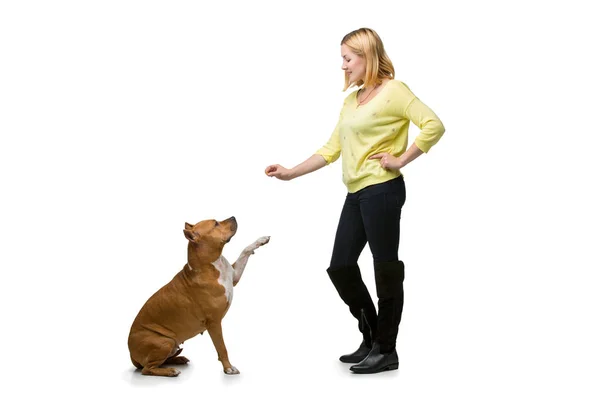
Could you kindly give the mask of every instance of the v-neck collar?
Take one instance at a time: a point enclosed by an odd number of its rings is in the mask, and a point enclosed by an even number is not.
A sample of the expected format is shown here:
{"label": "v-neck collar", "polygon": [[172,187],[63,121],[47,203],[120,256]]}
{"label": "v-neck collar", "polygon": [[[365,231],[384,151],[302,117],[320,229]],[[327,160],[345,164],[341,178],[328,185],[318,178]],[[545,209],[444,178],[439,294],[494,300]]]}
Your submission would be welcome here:
{"label": "v-neck collar", "polygon": [[358,109],[367,105],[374,101],[387,87],[392,81],[393,80],[389,80],[381,89],[378,93],[367,102],[363,104],[358,104],[358,89],[355,93],[355,109]]}

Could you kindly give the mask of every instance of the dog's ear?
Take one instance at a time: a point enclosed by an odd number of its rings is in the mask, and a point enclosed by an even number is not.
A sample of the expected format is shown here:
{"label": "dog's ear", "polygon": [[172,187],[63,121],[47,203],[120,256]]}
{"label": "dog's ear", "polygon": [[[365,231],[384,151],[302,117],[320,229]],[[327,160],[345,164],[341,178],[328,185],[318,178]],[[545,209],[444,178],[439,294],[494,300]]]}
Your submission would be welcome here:
{"label": "dog's ear", "polygon": [[193,227],[194,226],[186,222],[185,223],[185,229],[191,230]]}
{"label": "dog's ear", "polygon": [[191,242],[196,243],[200,238],[200,236],[194,231],[190,229],[184,229],[183,231],[186,238]]}

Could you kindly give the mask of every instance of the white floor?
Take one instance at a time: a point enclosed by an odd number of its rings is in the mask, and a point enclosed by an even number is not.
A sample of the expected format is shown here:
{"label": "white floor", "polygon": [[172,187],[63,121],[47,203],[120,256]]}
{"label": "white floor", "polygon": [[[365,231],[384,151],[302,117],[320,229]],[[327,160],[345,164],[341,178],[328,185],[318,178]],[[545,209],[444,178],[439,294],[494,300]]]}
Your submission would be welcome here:
{"label": "white floor", "polygon": [[[355,375],[348,370],[349,365],[338,362],[338,356],[355,348],[360,338],[349,315],[330,293],[320,309],[308,312],[297,304],[289,304],[289,314],[253,317],[248,313],[253,305],[252,295],[246,302],[239,295],[224,324],[225,338],[231,361],[242,373],[236,376],[225,376],[208,335],[200,335],[186,342],[182,354],[191,360],[190,365],[179,367],[181,374],[174,378],[144,376],[129,363],[126,342],[128,327],[124,312],[113,310],[104,316],[111,324],[103,329],[101,324],[93,325],[87,316],[48,335],[39,334],[40,340],[31,345],[24,343],[22,353],[41,354],[21,363],[19,370],[4,376],[10,386],[17,388],[21,398],[38,398],[46,394],[59,395],[65,398],[103,399],[118,398],[164,399],[168,397],[232,399],[382,398],[405,399],[598,399],[598,347],[590,332],[579,332],[580,341],[565,340],[564,330],[554,332],[519,324],[519,317],[506,325],[490,323],[495,319],[466,312],[453,318],[444,318],[445,308],[440,306],[440,313],[431,313],[422,305],[413,304],[406,310],[398,345],[400,365],[398,370],[372,375]],[[71,348],[55,348],[52,343],[64,343],[70,330],[74,335]]]}

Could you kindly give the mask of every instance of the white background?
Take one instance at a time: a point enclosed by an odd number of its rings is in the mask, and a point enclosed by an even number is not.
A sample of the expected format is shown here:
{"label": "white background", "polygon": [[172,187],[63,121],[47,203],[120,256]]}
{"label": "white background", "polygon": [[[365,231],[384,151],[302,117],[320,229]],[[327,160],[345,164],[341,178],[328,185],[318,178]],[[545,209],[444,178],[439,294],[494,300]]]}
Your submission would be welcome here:
{"label": "white background", "polygon": [[[305,398],[309,396],[423,399],[599,399],[600,366],[598,215],[599,62],[597,58],[599,29],[590,2],[576,1],[339,1],[299,2],[233,1],[208,3],[196,1],[22,1],[3,1],[0,6],[0,133],[1,221],[2,390],[22,399],[54,394],[66,398],[184,398]],[[339,43],[344,34],[363,26],[374,28],[382,38],[397,74],[444,122],[447,132],[436,147],[404,169],[408,196],[403,212],[400,255],[407,265],[405,310],[398,340],[400,370],[372,376],[353,376],[336,358],[355,349],[361,340],[355,323],[325,274],[345,193],[339,162],[295,181],[283,182],[265,177],[263,168],[274,162],[292,168],[328,141],[344,98]],[[223,326],[231,361],[242,373],[238,376],[224,376],[208,334],[186,341],[183,354],[192,360],[176,379],[141,376],[130,363],[126,340],[132,320],[145,300],[184,266],[187,257],[183,223],[236,215],[239,231],[224,252],[232,262],[243,248],[261,235],[271,235],[271,242],[252,255]],[[375,296],[371,255],[367,246],[360,259],[364,278]],[[419,131],[411,126],[411,142]]]}

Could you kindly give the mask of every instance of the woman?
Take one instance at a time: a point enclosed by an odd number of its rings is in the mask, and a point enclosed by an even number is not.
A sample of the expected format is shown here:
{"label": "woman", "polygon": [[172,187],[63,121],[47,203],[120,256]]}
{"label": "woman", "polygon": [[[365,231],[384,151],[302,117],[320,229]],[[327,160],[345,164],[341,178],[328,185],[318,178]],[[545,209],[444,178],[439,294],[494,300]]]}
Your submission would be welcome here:
{"label": "woman", "polygon": [[[394,68],[384,49],[382,41],[374,30],[362,28],[346,34],[341,43],[342,67],[345,73],[345,90],[354,86],[361,87],[346,97],[336,126],[328,142],[307,160],[291,169],[285,168],[278,164],[267,166],[265,174],[283,180],[290,180],[317,170],[342,156],[343,181],[348,190],[336,234],[331,261],[327,271],[342,300],[348,305],[351,313],[358,321],[363,340],[356,352],[339,357],[342,362],[358,363],[349,369],[356,373],[374,373],[398,368],[398,358],[395,346],[403,305],[404,263],[398,259],[401,208],[405,201],[405,184],[400,170],[438,142],[445,129],[436,114],[420,101],[405,84],[394,79]],[[373,255],[378,306],[378,313],[363,281],[357,261],[367,242]],[[408,150],[408,128],[411,121],[422,130]]]}

